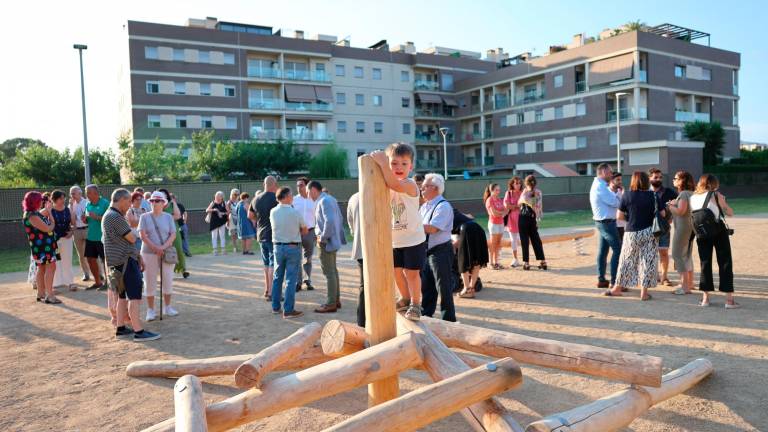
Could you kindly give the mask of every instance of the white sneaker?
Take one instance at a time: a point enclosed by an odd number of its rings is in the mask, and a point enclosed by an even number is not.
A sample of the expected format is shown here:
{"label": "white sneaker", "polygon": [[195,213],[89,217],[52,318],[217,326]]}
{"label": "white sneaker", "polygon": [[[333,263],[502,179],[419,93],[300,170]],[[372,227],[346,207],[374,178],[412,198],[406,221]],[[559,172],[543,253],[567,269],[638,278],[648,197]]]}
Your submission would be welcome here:
{"label": "white sneaker", "polygon": [[179,314],[177,310],[176,310],[171,306],[168,306],[164,307],[164,314],[170,317],[173,317],[178,315]]}
{"label": "white sneaker", "polygon": [[519,266],[519,261],[516,259],[514,259],[511,264],[512,267],[515,268]]}
{"label": "white sneaker", "polygon": [[149,322],[150,321],[154,321],[157,317],[156,313],[154,309],[148,309],[147,312],[146,316],[145,321]]}
{"label": "white sneaker", "polygon": [[218,250],[216,249],[213,250],[213,255],[216,256],[220,255],[219,254]]}

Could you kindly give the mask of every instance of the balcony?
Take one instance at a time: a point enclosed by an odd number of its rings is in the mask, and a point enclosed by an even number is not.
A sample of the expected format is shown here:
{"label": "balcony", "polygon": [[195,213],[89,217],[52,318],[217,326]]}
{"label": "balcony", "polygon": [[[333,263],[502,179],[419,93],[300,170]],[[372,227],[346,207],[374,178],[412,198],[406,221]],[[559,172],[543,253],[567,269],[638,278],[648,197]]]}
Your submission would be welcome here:
{"label": "balcony", "polygon": [[327,82],[331,82],[329,75],[324,71],[291,70],[286,70],[282,72],[284,80],[301,81]]}
{"label": "balcony", "polygon": [[738,95],[738,85],[733,83],[732,88],[733,95]]}
{"label": "balcony", "polygon": [[470,113],[473,114],[480,113],[481,111],[481,107],[479,104],[475,104],[470,106]]}
{"label": "balcony", "polygon": [[439,161],[435,159],[428,159],[424,160],[418,159],[416,161],[416,168],[419,169],[434,169],[441,168],[443,164]]}
{"label": "balcony", "polygon": [[575,92],[577,93],[581,93],[586,92],[587,88],[586,83],[586,81],[577,81],[575,84]]}
{"label": "balcony", "polygon": [[448,112],[440,110],[435,109],[421,108],[418,107],[414,109],[414,116],[417,117],[442,118],[448,118],[452,117],[452,112]]}
{"label": "balcony", "polygon": [[459,140],[462,142],[467,142],[478,141],[482,140],[482,134],[479,132],[466,132],[468,133],[464,133],[459,136]]}
{"label": "balcony", "polygon": [[279,110],[283,109],[283,100],[275,98],[249,98],[248,103],[249,109],[258,110]]}
{"label": "balcony", "polygon": [[419,80],[415,80],[414,85],[414,90],[421,91],[440,91],[439,83],[437,81]]}
{"label": "balcony", "polygon": [[285,138],[288,140],[297,141],[327,141],[333,139],[333,135],[324,130],[315,130],[303,128],[301,129],[287,129]]}
{"label": "balcony", "polygon": [[489,166],[494,165],[495,161],[493,156],[486,156],[485,159],[485,166]]}
{"label": "balcony", "polygon": [[710,122],[710,113],[698,113],[679,110],[675,110],[675,122],[694,122],[698,121],[707,123]]}
{"label": "balcony", "polygon": [[248,66],[247,71],[247,76],[253,78],[266,78],[275,79],[280,78],[281,74],[279,68],[268,68],[256,66]]}
{"label": "balcony", "polygon": [[484,102],[483,106],[483,110],[484,112],[493,111],[494,109],[494,103],[492,100],[488,100]]}
{"label": "balcony", "polygon": [[255,140],[262,141],[268,141],[280,139],[282,138],[282,131],[278,129],[264,129],[260,127],[251,127],[250,132],[250,138]]}
{"label": "balcony", "polygon": [[525,94],[521,97],[515,97],[515,105],[523,105],[532,103],[544,100],[546,96],[544,91],[533,93],[533,92]]}
{"label": "balcony", "polygon": [[496,110],[508,108],[510,107],[510,102],[509,98],[505,95],[496,95],[495,100],[495,108]]}
{"label": "balcony", "polygon": [[[634,113],[632,108],[623,108],[619,110],[620,121],[635,119]],[[615,122],[617,113],[615,109],[611,109],[606,111],[606,122]]]}
{"label": "balcony", "polygon": [[289,111],[296,111],[300,112],[309,111],[330,112],[334,109],[332,104],[323,103],[295,102],[285,102],[285,109]]}
{"label": "balcony", "polygon": [[645,70],[639,70],[639,75],[638,77],[639,81],[644,83],[647,82],[647,71]]}
{"label": "balcony", "polygon": [[[480,166],[480,162],[484,160],[479,157],[464,157],[464,163],[466,167],[471,167]],[[494,165],[494,156],[486,156],[484,162],[485,162],[482,166],[489,166]]]}

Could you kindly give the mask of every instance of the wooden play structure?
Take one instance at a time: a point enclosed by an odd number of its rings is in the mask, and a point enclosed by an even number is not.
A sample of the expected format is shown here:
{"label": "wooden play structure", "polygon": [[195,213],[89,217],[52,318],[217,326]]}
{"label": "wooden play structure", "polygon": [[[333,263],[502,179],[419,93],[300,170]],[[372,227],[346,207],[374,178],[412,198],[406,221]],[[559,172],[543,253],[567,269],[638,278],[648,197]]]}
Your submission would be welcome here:
{"label": "wooden play structure", "polygon": [[[366,328],[336,320],[324,324],[311,323],[259,353],[194,360],[143,361],[131,363],[126,370],[128,376],[179,378],[174,388],[175,416],[144,431],[223,431],[362,386],[368,385],[368,409],[325,431],[412,431],[459,411],[474,431],[612,431],[626,426],[654,405],[689,389],[712,372],[712,363],[702,358],[662,376],[662,358],[598,347],[544,339],[427,318],[413,322],[396,313],[391,246],[389,195],[378,165],[367,155],[359,158],[360,211],[364,266]],[[627,389],[574,409],[542,418],[523,428],[494,396],[522,385],[523,376],[519,363],[578,373],[628,383]],[[231,374],[237,387],[246,389],[243,393],[206,406],[199,377]],[[399,390],[398,374],[409,369],[424,370],[434,383],[402,395]],[[267,378],[271,372],[294,371],[275,378]]]}

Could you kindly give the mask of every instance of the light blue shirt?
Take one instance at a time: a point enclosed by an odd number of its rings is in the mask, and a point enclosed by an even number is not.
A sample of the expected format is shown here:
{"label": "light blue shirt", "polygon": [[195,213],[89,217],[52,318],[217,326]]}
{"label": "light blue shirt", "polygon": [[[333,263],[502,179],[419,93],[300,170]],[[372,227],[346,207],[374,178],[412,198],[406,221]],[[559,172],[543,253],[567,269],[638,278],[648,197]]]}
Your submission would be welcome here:
{"label": "light blue shirt", "polygon": [[440,230],[432,234],[428,234],[428,243],[427,248],[430,249],[438,245],[442,244],[451,240],[451,233],[453,226],[453,209],[450,203],[444,199],[442,195],[438,196],[422,204],[419,211],[423,225],[430,225]]}
{"label": "light blue shirt", "polygon": [[316,236],[320,237],[320,242],[324,244],[326,252],[333,252],[338,250],[342,245],[346,244],[345,234],[343,228],[343,218],[336,199],[326,193],[322,193],[316,202],[315,211],[315,232]]}
{"label": "light blue shirt", "polygon": [[590,191],[590,202],[594,220],[616,219],[616,216],[619,204],[619,199],[617,195],[609,189],[608,184],[605,180],[596,177],[593,181]]}

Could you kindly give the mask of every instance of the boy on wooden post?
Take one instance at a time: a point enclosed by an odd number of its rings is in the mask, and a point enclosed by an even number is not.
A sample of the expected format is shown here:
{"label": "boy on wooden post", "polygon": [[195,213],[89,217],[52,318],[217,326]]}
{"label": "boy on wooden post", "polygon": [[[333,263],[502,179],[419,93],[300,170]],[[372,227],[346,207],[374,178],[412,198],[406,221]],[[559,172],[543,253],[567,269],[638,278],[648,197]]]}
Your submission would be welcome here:
{"label": "boy on wooden post", "polygon": [[394,275],[400,298],[395,306],[398,311],[405,311],[405,317],[411,320],[419,321],[421,314],[421,285],[420,272],[426,260],[426,238],[419,211],[419,202],[420,196],[416,182],[408,177],[414,163],[414,150],[410,145],[403,143],[392,143],[385,152],[375,151],[370,155],[380,165],[386,183],[390,190],[390,205],[392,212],[392,233],[394,261]]}

